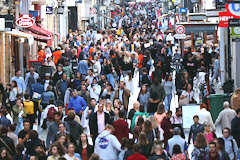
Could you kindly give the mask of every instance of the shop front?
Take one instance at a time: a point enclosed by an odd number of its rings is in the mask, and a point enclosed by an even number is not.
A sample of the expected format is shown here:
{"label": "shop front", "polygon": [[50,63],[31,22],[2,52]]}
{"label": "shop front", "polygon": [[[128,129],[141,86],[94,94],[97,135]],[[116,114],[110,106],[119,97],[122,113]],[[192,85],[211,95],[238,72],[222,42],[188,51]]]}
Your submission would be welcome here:
{"label": "shop front", "polygon": [[185,34],[187,35],[187,39],[184,42],[184,48],[191,47],[193,51],[194,51],[203,44],[207,44],[211,43],[213,44],[218,43],[218,37],[217,35],[218,25],[217,23],[203,22],[184,22],[177,25],[183,25],[185,28]]}
{"label": "shop front", "polygon": [[23,66],[26,66],[30,57],[30,56],[33,52],[34,37],[32,35],[13,29],[12,31],[8,31],[0,32],[0,81],[5,84],[9,83],[10,80],[13,75],[14,77],[15,71],[20,69],[24,74],[26,70],[27,69]]}

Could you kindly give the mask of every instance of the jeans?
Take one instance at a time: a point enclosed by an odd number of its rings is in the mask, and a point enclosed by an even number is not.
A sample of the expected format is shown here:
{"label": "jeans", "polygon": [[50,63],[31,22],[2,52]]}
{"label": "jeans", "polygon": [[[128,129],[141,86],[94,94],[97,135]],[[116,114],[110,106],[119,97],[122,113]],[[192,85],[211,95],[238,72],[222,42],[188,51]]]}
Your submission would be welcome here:
{"label": "jeans", "polygon": [[165,104],[164,107],[166,112],[170,110],[170,107],[172,98],[172,94],[168,95],[166,95],[164,100]]}
{"label": "jeans", "polygon": [[138,68],[139,74],[139,88],[142,84],[141,85],[142,78],[142,68]]}
{"label": "jeans", "polygon": [[108,74],[106,75],[107,79],[114,89],[115,86],[114,85],[114,79],[113,74],[109,73],[111,74]]}

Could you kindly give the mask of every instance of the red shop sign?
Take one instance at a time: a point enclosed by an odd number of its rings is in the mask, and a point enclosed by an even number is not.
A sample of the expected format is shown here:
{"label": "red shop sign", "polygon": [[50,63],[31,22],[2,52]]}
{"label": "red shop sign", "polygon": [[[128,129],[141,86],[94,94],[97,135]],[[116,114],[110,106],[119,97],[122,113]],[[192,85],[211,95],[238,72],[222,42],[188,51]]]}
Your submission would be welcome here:
{"label": "red shop sign", "polygon": [[227,12],[219,12],[219,27],[228,27],[228,20],[234,18],[235,18],[235,17]]}
{"label": "red shop sign", "polygon": [[21,15],[16,21],[16,25],[23,28],[27,28],[32,27],[35,22],[35,21],[31,16],[27,15]]}

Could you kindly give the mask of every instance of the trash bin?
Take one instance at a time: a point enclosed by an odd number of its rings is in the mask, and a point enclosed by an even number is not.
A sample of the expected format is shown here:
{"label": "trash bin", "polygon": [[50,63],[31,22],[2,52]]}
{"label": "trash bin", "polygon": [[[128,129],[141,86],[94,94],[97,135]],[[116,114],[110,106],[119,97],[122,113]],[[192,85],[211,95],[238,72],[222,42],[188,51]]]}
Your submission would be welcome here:
{"label": "trash bin", "polygon": [[50,73],[51,76],[53,73],[53,67],[49,66],[41,65],[40,69],[39,67],[39,72],[38,72],[40,77],[44,79],[46,73]]}
{"label": "trash bin", "polygon": [[213,121],[215,122],[219,114],[223,109],[223,104],[226,100],[227,101],[229,102],[231,97],[229,94],[212,94],[207,97],[209,101],[210,107],[210,111]]}

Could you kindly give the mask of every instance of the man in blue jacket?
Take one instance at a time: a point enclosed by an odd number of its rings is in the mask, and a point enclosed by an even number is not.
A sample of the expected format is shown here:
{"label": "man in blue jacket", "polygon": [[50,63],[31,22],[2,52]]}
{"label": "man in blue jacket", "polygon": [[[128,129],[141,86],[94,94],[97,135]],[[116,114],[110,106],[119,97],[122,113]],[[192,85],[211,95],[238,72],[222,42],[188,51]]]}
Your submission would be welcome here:
{"label": "man in blue jacket", "polygon": [[200,124],[199,122],[199,118],[196,114],[193,118],[194,122],[195,123],[191,126],[188,139],[188,146],[190,143],[191,138],[193,141],[193,145],[196,139],[197,135],[197,134],[201,132],[202,133],[204,132],[204,128],[203,124]]}
{"label": "man in blue jacket", "polygon": [[81,116],[83,112],[86,108],[87,106],[86,102],[83,97],[79,96],[78,97],[78,93],[76,89],[74,91],[73,89],[72,95],[73,95],[69,102],[68,107],[69,108],[73,108],[76,114],[81,117]]}

